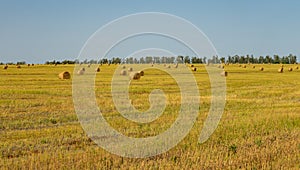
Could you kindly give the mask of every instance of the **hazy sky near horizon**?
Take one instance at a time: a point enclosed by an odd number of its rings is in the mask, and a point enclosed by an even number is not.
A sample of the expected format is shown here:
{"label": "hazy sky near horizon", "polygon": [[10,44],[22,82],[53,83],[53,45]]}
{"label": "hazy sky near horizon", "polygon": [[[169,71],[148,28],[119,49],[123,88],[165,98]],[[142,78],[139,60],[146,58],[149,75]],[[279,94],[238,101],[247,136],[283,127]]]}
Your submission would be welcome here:
{"label": "hazy sky near horizon", "polygon": [[191,22],[204,32],[214,45],[221,56],[253,54],[256,56],[263,55],[271,55],[275,54],[284,55],[291,53],[300,56],[300,1],[296,0],[277,1],[271,0],[261,0],[243,1],[237,0],[219,1],[215,0],[207,1],[179,1],[175,0],[157,1],[159,0],[145,1],[133,0],[127,1],[115,0],[103,2],[97,1],[91,1],[67,0],[63,1],[53,0],[40,1],[36,0],[19,1],[15,0],[0,0],[0,62],[19,61],[25,61],[29,63],[43,63],[48,60],[76,59],[81,49],[90,36],[101,27],[109,22],[125,15],[143,12],[160,12],[172,14],[183,18]]}

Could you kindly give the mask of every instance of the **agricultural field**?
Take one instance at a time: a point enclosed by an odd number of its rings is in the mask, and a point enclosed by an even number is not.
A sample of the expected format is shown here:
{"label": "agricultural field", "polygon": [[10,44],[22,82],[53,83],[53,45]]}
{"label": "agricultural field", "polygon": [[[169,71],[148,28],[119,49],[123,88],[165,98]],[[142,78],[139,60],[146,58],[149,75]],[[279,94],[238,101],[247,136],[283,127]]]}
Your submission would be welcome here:
{"label": "agricultural field", "polygon": [[[204,65],[196,65],[197,71],[193,71],[200,93],[200,108],[197,120],[189,134],[175,147],[163,154],[147,158],[126,158],[109,153],[89,139],[80,124],[74,109],[72,93],[72,79],[63,80],[58,78],[58,74],[64,71],[69,71],[72,77],[75,65],[37,65],[28,67],[22,64],[21,69],[11,65],[6,70],[1,67],[0,73],[0,169],[113,169],[252,169],[300,169],[300,69],[295,69],[298,65],[284,65],[284,73],[278,73],[279,65],[272,64],[248,65],[244,68],[236,64],[225,66],[228,75],[226,79],[227,88],[226,103],[221,120],[216,130],[204,144],[198,144],[199,135],[210,108],[211,95],[209,78]],[[127,136],[139,138],[157,135],[169,128],[177,117],[180,106],[180,98],[179,89],[174,78],[154,67],[145,70],[145,75],[139,80],[131,81],[129,92],[132,103],[138,110],[145,111],[151,106],[148,100],[149,95],[153,89],[162,89],[166,95],[167,105],[163,114],[156,120],[147,124],[139,124],[123,118],[114,107],[111,94],[111,81],[114,71],[118,65],[101,65],[95,81],[97,102],[101,110],[105,111],[104,116],[109,124],[117,130]],[[287,69],[294,68],[293,72]],[[179,65],[180,68],[186,65]],[[260,71],[261,66],[264,70]]]}

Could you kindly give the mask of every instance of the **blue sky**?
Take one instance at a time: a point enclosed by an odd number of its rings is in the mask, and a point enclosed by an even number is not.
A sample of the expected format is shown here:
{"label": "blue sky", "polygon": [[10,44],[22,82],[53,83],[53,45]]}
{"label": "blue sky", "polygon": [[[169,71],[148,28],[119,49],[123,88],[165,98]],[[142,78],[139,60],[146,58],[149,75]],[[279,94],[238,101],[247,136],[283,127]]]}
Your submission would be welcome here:
{"label": "blue sky", "polygon": [[52,60],[75,59],[78,55],[82,47],[89,37],[102,26],[107,23],[122,16],[140,12],[160,12],[173,14],[188,20],[201,29],[208,37],[212,42],[221,56],[253,54],[256,56],[272,54],[287,55],[291,53],[300,56],[300,1],[294,0],[279,1],[265,0],[259,0],[245,1],[237,0],[219,1],[215,0],[205,1],[160,1],[156,0],[148,1],[133,0],[123,1],[118,1],[114,0],[105,2],[95,1],[79,1],[75,0],[61,1],[47,1],[29,0],[25,1],[7,0],[0,0],[0,62],[17,61],[36,62],[43,63],[47,60]]}

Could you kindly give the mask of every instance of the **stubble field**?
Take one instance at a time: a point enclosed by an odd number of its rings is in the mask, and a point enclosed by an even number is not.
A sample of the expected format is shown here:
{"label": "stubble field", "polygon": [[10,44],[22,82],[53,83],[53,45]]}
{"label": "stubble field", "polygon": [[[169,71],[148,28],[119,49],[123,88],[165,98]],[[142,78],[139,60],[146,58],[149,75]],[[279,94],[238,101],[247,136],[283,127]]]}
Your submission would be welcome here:
{"label": "stubble field", "polygon": [[[285,65],[283,74],[276,72],[281,65],[257,64],[255,69],[249,64],[245,69],[235,64],[224,67],[228,74],[226,78],[227,89],[225,110],[218,127],[211,137],[203,144],[198,143],[199,135],[209,110],[211,96],[209,80],[204,65],[195,65],[198,69],[194,74],[200,93],[200,108],[197,120],[191,131],[176,147],[165,153],[157,156],[146,158],[124,158],[110,153],[101,148],[87,137],[78,120],[74,108],[72,94],[72,80],[59,80],[57,74],[65,70],[73,73],[74,65],[46,65],[24,66],[20,69],[10,65],[7,70],[0,68],[0,169],[87,169],[183,169],[235,169],[239,168],[254,169],[300,169],[300,70],[286,71],[290,67],[294,68],[298,65]],[[151,90],[159,88],[165,92],[167,100],[167,106],[162,116],[158,119],[148,124],[138,124],[125,119],[116,111],[111,98],[111,80],[113,72],[118,65],[101,65],[101,70],[97,75],[95,84],[97,101],[106,119],[115,129],[128,136],[140,138],[157,135],[170,127],[176,118],[180,105],[180,98],[179,89],[174,79],[167,74],[154,68],[145,70],[145,76],[139,80],[130,82],[130,97],[134,106],[141,111],[147,110],[150,105],[148,99]],[[264,71],[259,71],[259,67],[264,67]]]}

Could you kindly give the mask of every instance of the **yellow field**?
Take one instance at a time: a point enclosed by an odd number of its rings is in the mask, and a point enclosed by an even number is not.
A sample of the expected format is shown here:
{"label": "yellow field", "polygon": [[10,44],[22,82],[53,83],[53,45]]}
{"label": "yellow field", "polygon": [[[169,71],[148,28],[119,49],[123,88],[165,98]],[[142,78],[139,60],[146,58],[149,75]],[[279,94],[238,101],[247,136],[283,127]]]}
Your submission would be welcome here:
{"label": "yellow field", "polygon": [[[251,64],[243,68],[236,64],[224,67],[228,72],[226,102],[225,110],[218,127],[213,135],[203,144],[198,143],[199,135],[210,107],[211,92],[209,80],[204,65],[195,65],[198,69],[193,73],[197,82],[201,96],[199,115],[195,124],[187,137],[171,150],[163,154],[148,158],[124,158],[110,153],[101,148],[88,138],[78,121],[74,108],[72,96],[72,80],[64,80],[58,79],[58,74],[63,71],[73,73],[74,65],[46,65],[24,66],[20,69],[10,65],[7,70],[0,68],[0,169],[55,169],[59,168],[68,169],[81,169],[85,168],[100,169],[210,169],[235,169],[239,168],[256,169],[300,169],[300,71],[294,68],[298,65],[285,65],[283,74],[276,72],[281,65],[256,65],[254,69]],[[134,106],[138,109],[144,111],[150,107],[148,99],[150,91],[158,88],[164,91],[168,100],[166,110],[160,118],[148,124],[140,124],[132,122],[122,117],[115,109],[111,97],[111,77],[117,65],[103,65],[96,78],[96,91],[97,103],[105,113],[104,116],[111,126],[128,136],[140,138],[157,135],[169,128],[176,118],[180,105],[179,90],[175,80],[165,73],[155,69],[145,70],[145,76],[139,80],[131,82],[130,91],[130,97]],[[291,72],[286,71],[290,67],[295,69]],[[259,71],[260,67],[264,67],[264,71]]]}

